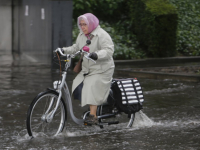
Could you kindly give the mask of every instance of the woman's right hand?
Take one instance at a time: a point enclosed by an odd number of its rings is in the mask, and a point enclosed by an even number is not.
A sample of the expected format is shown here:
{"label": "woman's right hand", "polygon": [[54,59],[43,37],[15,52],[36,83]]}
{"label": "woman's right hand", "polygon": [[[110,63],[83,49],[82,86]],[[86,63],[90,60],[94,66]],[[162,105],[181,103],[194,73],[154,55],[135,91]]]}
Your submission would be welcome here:
{"label": "woman's right hand", "polygon": [[59,55],[66,56],[64,53],[64,50],[62,48],[58,48],[53,52],[57,52]]}

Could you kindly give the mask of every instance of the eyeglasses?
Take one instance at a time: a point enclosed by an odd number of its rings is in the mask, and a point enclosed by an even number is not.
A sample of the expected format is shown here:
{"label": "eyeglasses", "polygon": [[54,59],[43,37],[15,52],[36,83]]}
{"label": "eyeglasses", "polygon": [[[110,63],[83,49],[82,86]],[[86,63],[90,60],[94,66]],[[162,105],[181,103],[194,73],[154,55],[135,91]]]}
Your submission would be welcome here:
{"label": "eyeglasses", "polygon": [[79,26],[83,27],[82,26],[84,27],[88,25],[84,23],[82,25],[80,22]]}

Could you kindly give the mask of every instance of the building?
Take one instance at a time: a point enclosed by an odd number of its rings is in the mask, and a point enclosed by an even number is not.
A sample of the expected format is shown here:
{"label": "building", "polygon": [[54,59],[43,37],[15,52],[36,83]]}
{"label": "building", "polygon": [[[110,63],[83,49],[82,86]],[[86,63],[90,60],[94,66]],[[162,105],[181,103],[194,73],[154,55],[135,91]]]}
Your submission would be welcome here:
{"label": "building", "polygon": [[14,53],[21,54],[34,59],[37,61],[43,61],[44,57],[51,60],[52,51],[58,47],[68,46],[72,44],[72,13],[73,7],[72,0],[0,0],[0,54],[10,54]]}

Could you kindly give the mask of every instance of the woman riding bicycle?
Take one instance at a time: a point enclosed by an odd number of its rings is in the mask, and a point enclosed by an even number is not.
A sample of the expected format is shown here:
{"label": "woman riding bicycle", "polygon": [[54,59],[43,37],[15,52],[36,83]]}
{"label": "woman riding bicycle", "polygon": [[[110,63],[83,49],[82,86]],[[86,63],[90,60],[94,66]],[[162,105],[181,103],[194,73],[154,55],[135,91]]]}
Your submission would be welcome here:
{"label": "woman riding bicycle", "polygon": [[[89,12],[85,14],[78,17],[77,22],[80,32],[77,38],[76,43],[69,47],[62,48],[65,54],[73,54],[81,49],[85,44],[88,39],[91,39],[91,44],[88,46],[90,54],[89,57],[96,61],[95,63],[83,57],[82,65],[82,69],[73,81],[72,90],[75,99],[81,100],[81,106],[90,105],[90,115],[86,118],[85,122],[89,124],[95,124],[99,121],[96,116],[97,106],[102,104],[106,101],[108,96],[114,70],[115,65],[112,57],[114,52],[114,45],[110,36],[107,32],[100,27],[98,18]],[[88,48],[82,50],[88,51]]]}

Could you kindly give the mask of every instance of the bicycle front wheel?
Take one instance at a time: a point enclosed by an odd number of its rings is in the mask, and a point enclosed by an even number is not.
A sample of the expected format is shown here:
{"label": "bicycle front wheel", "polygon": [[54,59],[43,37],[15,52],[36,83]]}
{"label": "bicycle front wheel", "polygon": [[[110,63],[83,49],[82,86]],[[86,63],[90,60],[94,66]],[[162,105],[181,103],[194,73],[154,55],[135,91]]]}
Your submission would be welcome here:
{"label": "bicycle front wheel", "polygon": [[38,95],[32,102],[28,110],[27,117],[26,126],[27,124],[27,129],[29,136],[35,137],[38,136],[54,136],[58,134],[63,131],[64,126],[67,119],[67,113],[65,104],[62,98],[61,99],[58,107],[53,116],[52,113],[56,105],[58,97],[58,93],[53,91],[47,91]]}

